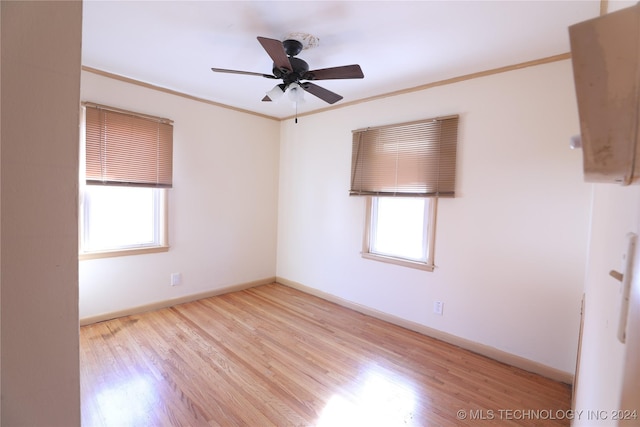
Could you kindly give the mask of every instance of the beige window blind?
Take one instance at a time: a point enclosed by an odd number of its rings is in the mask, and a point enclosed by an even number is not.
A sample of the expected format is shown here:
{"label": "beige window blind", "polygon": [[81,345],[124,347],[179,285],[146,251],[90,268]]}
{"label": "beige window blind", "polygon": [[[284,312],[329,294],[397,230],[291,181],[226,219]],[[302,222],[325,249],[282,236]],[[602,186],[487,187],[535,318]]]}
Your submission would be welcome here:
{"label": "beige window blind", "polygon": [[458,115],[445,117],[353,131],[351,182],[350,195],[359,196],[365,195],[378,196],[430,197],[455,197],[455,182],[457,139]]}
{"label": "beige window blind", "polygon": [[142,115],[93,104],[85,103],[86,113],[86,184],[124,185],[150,187],[172,188],[173,125],[171,120]]}

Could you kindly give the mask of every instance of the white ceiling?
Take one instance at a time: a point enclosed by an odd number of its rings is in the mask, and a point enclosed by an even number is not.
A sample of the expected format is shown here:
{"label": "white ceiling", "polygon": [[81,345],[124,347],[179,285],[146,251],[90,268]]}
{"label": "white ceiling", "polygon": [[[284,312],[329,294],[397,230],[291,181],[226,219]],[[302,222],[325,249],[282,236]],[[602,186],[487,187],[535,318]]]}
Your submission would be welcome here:
{"label": "white ceiling", "polygon": [[[336,105],[447,79],[569,52],[568,26],[599,15],[600,0],[564,1],[112,1],[87,1],[83,5],[83,65],[204,99],[278,118],[294,115],[292,104],[285,99],[275,102],[260,102],[277,81],[254,76],[213,73],[211,67],[223,68],[271,74],[272,61],[255,38],[260,36],[282,40],[288,33],[301,32],[319,37],[319,46],[301,52],[298,56],[308,62],[311,69],[357,64],[363,68],[364,79],[315,81],[320,85],[345,97]],[[324,108],[329,105],[309,94],[305,94],[306,102],[298,107],[299,114]]]}

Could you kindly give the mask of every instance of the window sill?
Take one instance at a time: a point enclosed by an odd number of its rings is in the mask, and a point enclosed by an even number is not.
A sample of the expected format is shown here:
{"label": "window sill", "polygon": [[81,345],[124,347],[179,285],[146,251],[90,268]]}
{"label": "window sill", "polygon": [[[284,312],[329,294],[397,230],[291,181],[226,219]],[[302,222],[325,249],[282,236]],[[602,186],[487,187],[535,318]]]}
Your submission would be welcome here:
{"label": "window sill", "polygon": [[379,255],[367,252],[362,252],[362,258],[383,262],[398,265],[406,267],[418,269],[426,271],[433,272],[434,270],[434,265],[420,262],[397,258]]}
{"label": "window sill", "polygon": [[116,250],[91,252],[83,253],[79,254],[79,260],[85,260],[115,257],[137,255],[154,253],[167,252],[169,251],[169,246],[157,246],[155,247],[149,247],[129,249]]}

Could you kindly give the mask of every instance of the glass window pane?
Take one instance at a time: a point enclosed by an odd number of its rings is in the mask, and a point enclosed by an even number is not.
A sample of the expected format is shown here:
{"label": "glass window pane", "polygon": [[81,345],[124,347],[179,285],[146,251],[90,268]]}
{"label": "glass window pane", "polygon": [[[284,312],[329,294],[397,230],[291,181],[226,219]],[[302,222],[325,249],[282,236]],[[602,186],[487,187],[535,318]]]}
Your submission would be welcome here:
{"label": "glass window pane", "polygon": [[377,197],[373,199],[371,241],[370,252],[390,256],[425,262],[427,257],[426,248],[425,210],[427,206],[427,199],[417,198]]}
{"label": "glass window pane", "polygon": [[85,228],[84,251],[94,251],[110,249],[120,249],[147,246],[159,246],[159,193],[160,189],[133,187],[87,186],[85,194]]}

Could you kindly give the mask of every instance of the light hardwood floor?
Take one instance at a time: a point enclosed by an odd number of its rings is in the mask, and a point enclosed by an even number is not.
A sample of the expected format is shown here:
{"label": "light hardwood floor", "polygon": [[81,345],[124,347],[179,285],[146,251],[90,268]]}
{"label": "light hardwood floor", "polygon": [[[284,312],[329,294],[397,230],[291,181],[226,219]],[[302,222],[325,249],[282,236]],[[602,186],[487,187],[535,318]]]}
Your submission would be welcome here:
{"label": "light hardwood floor", "polygon": [[351,310],[279,284],[270,284],[139,315],[135,315],[81,327],[82,426],[314,426],[318,427],[467,426],[511,425],[544,426],[570,425],[565,417],[570,406],[570,387],[501,363]]}

